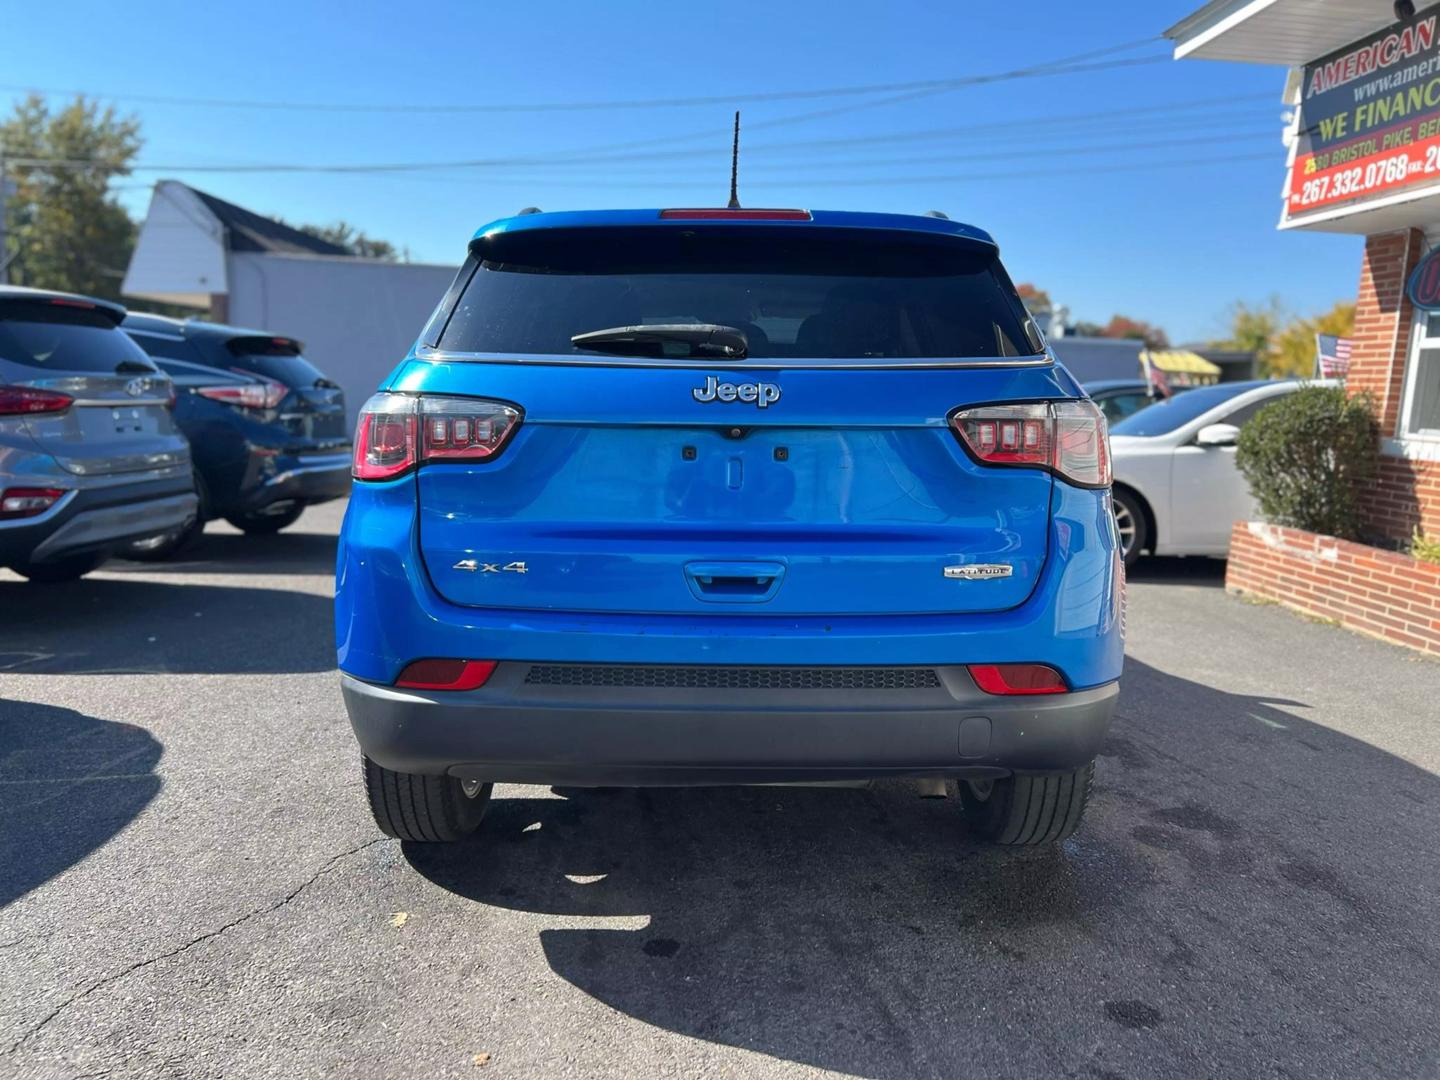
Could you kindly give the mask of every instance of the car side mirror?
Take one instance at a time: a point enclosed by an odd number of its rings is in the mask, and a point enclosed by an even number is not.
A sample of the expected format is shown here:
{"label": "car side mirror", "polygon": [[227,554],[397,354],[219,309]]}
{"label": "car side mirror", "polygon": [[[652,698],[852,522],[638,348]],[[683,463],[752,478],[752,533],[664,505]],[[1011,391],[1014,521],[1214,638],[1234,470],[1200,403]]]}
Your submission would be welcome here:
{"label": "car side mirror", "polygon": [[1195,441],[1198,446],[1205,447],[1223,447],[1236,445],[1239,433],[1239,428],[1233,425],[1225,423],[1214,423],[1200,429],[1196,436]]}

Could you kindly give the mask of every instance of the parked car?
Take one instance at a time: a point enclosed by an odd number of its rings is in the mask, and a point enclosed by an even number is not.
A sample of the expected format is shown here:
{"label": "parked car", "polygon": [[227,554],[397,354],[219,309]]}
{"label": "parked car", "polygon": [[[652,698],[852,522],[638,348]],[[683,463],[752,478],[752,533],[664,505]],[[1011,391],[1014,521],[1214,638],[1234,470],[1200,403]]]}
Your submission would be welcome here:
{"label": "parked car", "polygon": [[1085,810],[1093,762],[1113,712],[1122,662],[1122,577],[1110,501],[1104,417],[1048,352],[983,230],[928,216],[777,210],[654,210],[524,214],[480,229],[458,276],[410,354],[362,409],[356,440],[353,490],[338,549],[336,622],[343,697],[364,756],[364,782],[380,830],[416,842],[457,840],[477,827],[494,782],[588,785],[784,783],[910,777],[955,781],[974,833],[1004,845],[1042,844],[1069,835]]}
{"label": "parked car", "polygon": [[1113,428],[1119,422],[1163,398],[1154,393],[1151,386],[1143,379],[1113,379],[1092,381],[1083,384],[1085,391],[1103,412],[1109,425]]}
{"label": "parked car", "polygon": [[1113,426],[1111,434],[1114,459],[1114,508],[1125,561],[1134,562],[1141,554],[1226,556],[1233,522],[1254,516],[1254,501],[1235,464],[1235,447],[1240,429],[1262,409],[1305,384],[1298,380],[1237,382],[1192,389],[1151,406]]}
{"label": "parked car", "polygon": [[126,309],[97,299],[50,291],[0,285],[0,563],[38,583],[75,579],[98,567],[113,552],[135,538],[184,527],[197,511],[189,449],[170,412],[172,383],[118,327]]}
{"label": "parked car", "polygon": [[305,507],[344,496],[349,490],[350,439],[342,390],[306,360],[300,342],[290,338],[230,326],[131,313],[122,327],[174,381],[176,390],[175,418],[192,445],[201,510],[190,528],[139,542],[126,550],[129,558],[164,559],[184,548],[202,532],[206,520],[222,517],[248,534],[274,534],[297,520]]}

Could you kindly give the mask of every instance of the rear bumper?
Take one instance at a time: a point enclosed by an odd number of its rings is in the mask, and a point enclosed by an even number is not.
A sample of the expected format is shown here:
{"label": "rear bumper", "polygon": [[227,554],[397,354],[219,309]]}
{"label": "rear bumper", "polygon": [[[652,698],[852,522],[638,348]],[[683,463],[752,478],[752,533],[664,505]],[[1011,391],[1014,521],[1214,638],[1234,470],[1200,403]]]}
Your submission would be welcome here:
{"label": "rear bumper", "polygon": [[344,497],[349,492],[351,480],[351,453],[347,450],[339,452],[287,455],[267,460],[267,464],[273,462],[274,472],[265,474],[242,496],[238,510],[249,513],[262,512],[268,507],[294,503],[313,504]]}
{"label": "rear bumper", "polygon": [[529,662],[500,663],[483,689],[467,692],[426,692],[396,689],[341,675],[345,706],[363,752],[378,764],[399,771],[521,783],[597,785],[665,785],[785,782],[915,776],[980,776],[1075,769],[1095,757],[1110,722],[1118,692],[1117,682],[1062,695],[999,697],[982,693],[962,666],[902,670],[934,672],[927,684],[897,688],[807,689],[694,688],[628,684],[626,679],[535,685]]}
{"label": "rear bumper", "polygon": [[20,561],[45,563],[80,554],[112,550],[129,541],[154,536],[181,527],[198,513],[198,502],[188,468],[170,478],[78,489],[68,494],[50,511],[35,518],[0,523],[0,565]]}

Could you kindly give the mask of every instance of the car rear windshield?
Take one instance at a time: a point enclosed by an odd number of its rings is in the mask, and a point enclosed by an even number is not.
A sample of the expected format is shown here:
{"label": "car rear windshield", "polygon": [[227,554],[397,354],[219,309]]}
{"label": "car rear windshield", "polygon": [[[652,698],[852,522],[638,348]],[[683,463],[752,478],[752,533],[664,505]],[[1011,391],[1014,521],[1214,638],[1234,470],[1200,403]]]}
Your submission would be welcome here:
{"label": "car rear windshield", "polygon": [[1110,428],[1112,435],[1152,436],[1168,434],[1229,400],[1254,388],[1254,384],[1222,384],[1217,386],[1186,390],[1130,416]]}
{"label": "car rear windshield", "polygon": [[31,301],[0,301],[0,359],[49,372],[115,372],[124,364],[152,367],[144,351],[117,327],[112,317],[102,311]]}
{"label": "car rear windshield", "polygon": [[460,353],[563,356],[613,362],[605,353],[574,348],[571,337],[598,330],[641,325],[714,324],[736,327],[746,334],[749,358],[780,361],[859,360],[867,362],[1035,356],[1044,345],[992,249],[954,239],[856,230],[699,227],[695,229],[653,227],[638,229],[549,229],[490,236],[472,246],[473,273],[438,338],[439,349]]}
{"label": "car rear windshield", "polygon": [[295,389],[303,389],[318,386],[336,386],[298,352],[298,344],[288,340],[257,337],[235,337],[225,343],[231,358],[230,366],[276,381]]}

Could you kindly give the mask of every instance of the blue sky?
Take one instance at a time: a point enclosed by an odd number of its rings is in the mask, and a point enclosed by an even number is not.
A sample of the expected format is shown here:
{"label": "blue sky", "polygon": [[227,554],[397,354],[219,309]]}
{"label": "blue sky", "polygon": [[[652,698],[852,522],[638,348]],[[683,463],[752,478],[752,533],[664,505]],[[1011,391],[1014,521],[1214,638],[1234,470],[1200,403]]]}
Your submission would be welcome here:
{"label": "blue sky", "polygon": [[[94,32],[58,34],[54,9],[26,0],[0,0],[0,25],[8,42],[0,72],[0,104],[7,112],[22,87],[90,90],[141,117],[146,143],[141,159],[155,165],[426,162],[543,156],[552,162],[378,175],[166,172],[136,174],[123,196],[138,217],[149,199],[143,183],[168,175],[256,210],[300,221],[346,220],[408,249],[416,260],[454,263],[475,226],[533,203],[546,209],[724,204],[728,175],[730,105],[536,112],[379,113],[182,106],[134,100],[132,95],[298,103],[514,105],[736,95],[955,78],[1011,70],[1155,35],[1200,4],[1198,0],[1108,0],[1104,2],[731,2],[702,4],[504,2],[414,5],[366,3],[67,4],[65,22]],[[1077,317],[1103,322],[1116,311],[1158,323],[1177,341],[1221,335],[1230,303],[1278,295],[1291,310],[1311,314],[1355,293],[1361,247],[1358,237],[1277,233],[1284,155],[1280,141],[1282,68],[1169,60],[1114,69],[974,85],[872,105],[885,94],[743,103],[741,194],[747,204],[920,212],[934,207],[992,231],[1016,280],[1037,282]],[[1167,52],[1157,43],[1099,59],[1136,59]],[[597,149],[635,142],[651,145],[622,151]]]}

